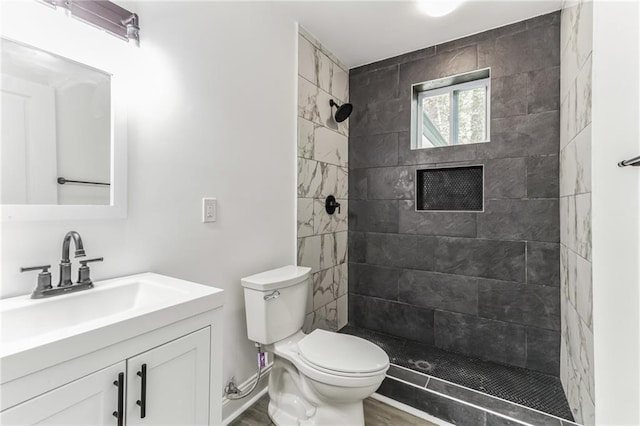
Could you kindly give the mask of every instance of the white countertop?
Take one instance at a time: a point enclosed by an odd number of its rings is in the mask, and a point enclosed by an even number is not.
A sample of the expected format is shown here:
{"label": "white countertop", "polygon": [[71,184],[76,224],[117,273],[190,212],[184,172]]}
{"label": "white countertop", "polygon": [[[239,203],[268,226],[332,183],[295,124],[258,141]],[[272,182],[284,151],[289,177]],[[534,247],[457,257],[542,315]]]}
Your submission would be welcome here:
{"label": "white countertop", "polygon": [[207,311],[221,307],[224,302],[224,293],[221,289],[152,273],[144,273],[135,275],[95,282],[95,288],[43,299],[31,299],[29,295],[0,300],[0,383],[4,383],[59,363],[72,359]]}

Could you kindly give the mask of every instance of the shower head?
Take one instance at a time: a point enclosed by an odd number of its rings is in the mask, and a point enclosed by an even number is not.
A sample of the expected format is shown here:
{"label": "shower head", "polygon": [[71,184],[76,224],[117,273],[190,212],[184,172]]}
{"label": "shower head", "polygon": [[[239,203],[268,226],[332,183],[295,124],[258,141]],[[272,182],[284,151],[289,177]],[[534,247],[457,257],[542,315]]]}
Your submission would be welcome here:
{"label": "shower head", "polygon": [[329,103],[331,107],[336,106],[337,109],[334,115],[335,121],[339,123],[344,121],[348,118],[351,113],[353,109],[352,104],[348,103],[343,104],[339,105],[331,99]]}

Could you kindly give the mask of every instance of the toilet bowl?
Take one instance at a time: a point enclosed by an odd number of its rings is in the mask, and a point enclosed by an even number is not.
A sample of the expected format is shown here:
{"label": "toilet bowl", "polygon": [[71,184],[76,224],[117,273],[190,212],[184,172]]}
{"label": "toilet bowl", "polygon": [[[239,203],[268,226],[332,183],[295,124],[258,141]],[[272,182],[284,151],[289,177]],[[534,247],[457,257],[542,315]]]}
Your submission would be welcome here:
{"label": "toilet bowl", "polygon": [[269,380],[269,415],[276,425],[364,425],[362,401],[376,391],[384,379],[389,363],[388,355],[379,346],[360,338],[319,329],[305,335],[301,330],[304,319],[310,268],[293,266],[289,266],[243,278],[249,339],[262,344],[265,349],[273,354],[274,361]]}
{"label": "toilet bowl", "polygon": [[381,385],[389,365],[388,357],[384,351],[372,343],[354,336],[338,334],[322,330],[316,330],[307,335],[300,331],[291,337],[276,343],[270,348],[275,356],[274,364],[269,381],[269,393],[270,397],[269,414],[276,424],[338,425],[364,425],[362,401],[373,393]]}

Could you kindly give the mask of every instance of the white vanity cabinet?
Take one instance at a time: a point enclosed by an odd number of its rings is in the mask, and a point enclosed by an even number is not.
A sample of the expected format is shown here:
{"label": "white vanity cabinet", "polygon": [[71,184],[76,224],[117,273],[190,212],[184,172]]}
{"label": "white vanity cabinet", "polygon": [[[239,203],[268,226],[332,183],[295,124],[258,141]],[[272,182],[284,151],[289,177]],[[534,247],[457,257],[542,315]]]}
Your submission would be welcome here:
{"label": "white vanity cabinet", "polygon": [[[76,380],[0,413],[0,425],[76,425],[80,426],[99,425],[209,425],[210,327],[207,327]],[[124,416],[118,424],[119,415]]]}
{"label": "white vanity cabinet", "polygon": [[[0,300],[0,318],[4,326],[25,327],[18,332],[0,333],[0,425],[107,425],[111,426],[158,425],[216,425],[222,422],[222,316],[223,294],[221,290],[155,274],[148,273],[96,283],[96,289],[35,301],[24,297]],[[71,317],[71,325],[50,330],[37,327],[44,312],[60,316],[59,322]],[[109,315],[95,317],[100,304],[122,299],[130,301],[116,306],[123,308]],[[91,304],[97,305],[90,309],[81,309],[72,317],[66,313]],[[78,320],[79,314],[94,315],[83,322]],[[34,321],[28,328],[23,321]]]}
{"label": "white vanity cabinet", "polygon": [[127,360],[127,404],[126,425],[208,425],[209,403],[209,329],[203,329]]}
{"label": "white vanity cabinet", "polygon": [[116,425],[117,421],[113,415],[118,406],[118,389],[113,381],[117,382],[119,373],[125,372],[126,363],[123,361],[53,390],[0,413],[0,425],[32,425],[57,426]]}

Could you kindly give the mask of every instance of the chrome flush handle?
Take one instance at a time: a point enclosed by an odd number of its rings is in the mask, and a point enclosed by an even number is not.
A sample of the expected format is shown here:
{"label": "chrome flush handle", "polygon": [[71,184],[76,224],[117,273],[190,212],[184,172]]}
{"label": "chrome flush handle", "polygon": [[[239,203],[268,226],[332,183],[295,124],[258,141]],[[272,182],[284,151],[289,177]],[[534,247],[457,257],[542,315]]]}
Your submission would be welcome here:
{"label": "chrome flush handle", "polygon": [[618,164],[619,167],[633,166],[637,167],[640,166],[640,156],[638,156],[627,160],[621,161]]}
{"label": "chrome flush handle", "polygon": [[273,292],[263,297],[265,301],[267,301],[278,298],[280,296],[280,292],[278,290],[274,290]]}

